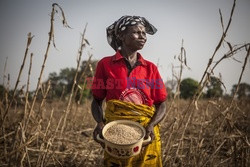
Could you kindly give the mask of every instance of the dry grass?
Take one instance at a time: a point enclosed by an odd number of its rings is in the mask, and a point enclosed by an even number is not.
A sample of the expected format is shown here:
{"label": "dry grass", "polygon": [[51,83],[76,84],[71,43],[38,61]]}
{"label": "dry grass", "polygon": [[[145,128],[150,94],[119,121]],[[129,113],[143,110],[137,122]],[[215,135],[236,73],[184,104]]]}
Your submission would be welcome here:
{"label": "dry grass", "polygon": [[[231,101],[223,100],[199,100],[198,103],[199,109],[194,111],[192,115],[191,120],[185,131],[186,131],[182,141],[180,142],[181,135],[178,131],[183,133],[184,127],[178,130],[178,127],[184,114],[183,114],[189,102],[180,100],[179,105],[173,105],[171,110],[168,111],[168,116],[162,124],[163,150],[164,152],[164,164],[167,166],[249,166],[250,150],[249,140],[250,134],[250,107],[249,100],[244,100],[236,102],[234,107],[229,110],[230,114],[225,116],[222,111],[225,111],[228,107]],[[178,154],[176,154],[177,148],[181,144]]]}
{"label": "dry grass", "polygon": [[[164,166],[249,166],[250,162],[250,147],[249,143],[250,133],[250,106],[249,101],[238,101],[227,116],[227,121],[224,121],[225,117],[222,112],[228,107],[230,101],[222,100],[201,100],[198,102],[199,110],[195,110],[187,129],[182,142],[180,140],[184,126],[178,130],[178,126],[187,106],[189,105],[189,101],[180,100],[178,104],[173,104],[171,110],[168,110],[168,114],[165,120],[161,124],[162,146]],[[90,100],[83,105],[73,105],[71,112],[67,118],[67,125],[62,136],[60,134],[61,126],[56,132],[56,130],[67,104],[59,101],[50,103],[45,103],[42,119],[36,120],[33,116],[24,136],[20,123],[24,112],[24,108],[20,107],[10,110],[5,128],[5,136],[1,136],[0,140],[1,144],[1,149],[7,152],[1,152],[0,157],[1,166],[75,166],[101,166],[102,162],[103,151],[99,145],[95,143],[92,137],[92,133],[95,122],[92,117],[90,109]],[[182,145],[176,155],[176,153],[179,143]],[[38,112],[38,109],[34,109],[34,113]],[[171,102],[168,102],[168,109],[170,106]],[[35,108],[39,108],[38,102]]]}
{"label": "dry grass", "polygon": [[[97,164],[101,160],[100,155],[101,150],[100,146],[93,141],[92,136],[92,131],[95,124],[94,120],[92,118],[90,110],[90,103],[88,102],[83,106],[74,105],[67,119],[67,125],[62,136],[60,135],[61,126],[57,131],[57,127],[67,105],[63,102],[58,102],[54,101],[53,103],[46,103],[43,109],[44,111],[41,119],[37,119],[32,116],[25,135],[21,134],[23,130],[20,124],[24,110],[23,107],[19,107],[10,111],[5,126],[5,136],[6,137],[1,136],[1,150],[6,149],[6,154],[1,152],[0,166],[8,166],[8,164],[15,166],[19,166],[23,163],[23,166],[79,166]],[[38,112],[39,103],[37,103],[37,107],[35,107],[34,113]],[[3,141],[5,137],[5,147],[4,149]],[[19,145],[13,148],[13,144]]]}

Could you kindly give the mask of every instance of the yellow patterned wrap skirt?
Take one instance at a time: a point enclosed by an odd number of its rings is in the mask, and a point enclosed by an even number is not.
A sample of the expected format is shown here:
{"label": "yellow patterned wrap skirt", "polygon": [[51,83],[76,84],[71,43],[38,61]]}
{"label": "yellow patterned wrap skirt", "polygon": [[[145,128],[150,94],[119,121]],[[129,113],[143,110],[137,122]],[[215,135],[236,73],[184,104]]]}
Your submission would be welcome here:
{"label": "yellow patterned wrap skirt", "polygon": [[[161,141],[160,137],[159,124],[154,127],[155,138],[152,143],[142,148],[142,149],[139,155],[126,159],[121,159],[110,156],[106,151],[104,154],[104,166],[111,167],[162,167],[161,146]],[[154,107],[152,107],[145,105],[140,105],[128,102],[125,102],[117,100],[109,100],[106,107],[105,114],[106,123],[116,120],[130,120],[138,122],[145,128],[148,124],[153,115],[155,110]]]}

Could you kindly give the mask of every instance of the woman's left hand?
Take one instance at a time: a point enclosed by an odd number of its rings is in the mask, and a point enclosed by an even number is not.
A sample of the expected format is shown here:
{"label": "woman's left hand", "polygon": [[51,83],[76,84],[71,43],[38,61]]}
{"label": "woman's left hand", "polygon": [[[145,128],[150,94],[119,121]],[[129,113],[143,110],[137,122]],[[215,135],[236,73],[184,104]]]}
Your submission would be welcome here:
{"label": "woman's left hand", "polygon": [[166,105],[165,101],[160,103],[159,103],[155,105],[156,110],[147,127],[145,127],[146,131],[146,134],[144,139],[146,139],[150,136],[151,138],[151,142],[148,144],[152,143],[152,142],[155,138],[154,130],[154,126],[155,126],[161,121],[162,121],[165,115],[166,111]]}
{"label": "woman's left hand", "polygon": [[148,139],[149,135],[151,137],[151,141],[145,145],[143,146],[149,145],[147,144],[151,144],[155,137],[154,131],[154,127],[152,125],[148,125],[145,129],[146,130],[146,134],[144,138],[144,139]]}

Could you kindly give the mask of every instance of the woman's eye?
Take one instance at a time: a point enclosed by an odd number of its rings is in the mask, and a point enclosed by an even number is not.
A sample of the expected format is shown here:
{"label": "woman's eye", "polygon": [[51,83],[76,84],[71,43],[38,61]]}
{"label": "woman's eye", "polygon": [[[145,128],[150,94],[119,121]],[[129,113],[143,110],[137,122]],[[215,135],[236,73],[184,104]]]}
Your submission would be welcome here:
{"label": "woman's eye", "polygon": [[144,32],[137,31],[132,33],[137,34],[142,34],[143,35],[147,33]]}

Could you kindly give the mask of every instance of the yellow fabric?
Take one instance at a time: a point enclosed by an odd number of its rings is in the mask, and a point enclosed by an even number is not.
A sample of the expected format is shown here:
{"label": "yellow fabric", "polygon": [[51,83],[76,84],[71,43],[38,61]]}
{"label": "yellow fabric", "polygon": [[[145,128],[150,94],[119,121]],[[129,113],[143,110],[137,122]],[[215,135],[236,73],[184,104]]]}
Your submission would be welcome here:
{"label": "yellow fabric", "polygon": [[[108,167],[119,167],[162,167],[161,148],[161,142],[160,138],[159,125],[158,125],[154,127],[155,138],[153,142],[147,146],[142,149],[140,154],[136,156],[126,159],[119,159],[111,156],[107,153],[105,151],[104,156],[104,165]],[[154,107],[152,107],[145,105],[137,105],[133,103],[120,101],[118,100],[108,100],[105,112],[105,116],[107,123],[116,120],[121,120],[123,119],[128,120],[132,120],[138,122],[143,126],[146,127],[148,124],[154,113]]]}

